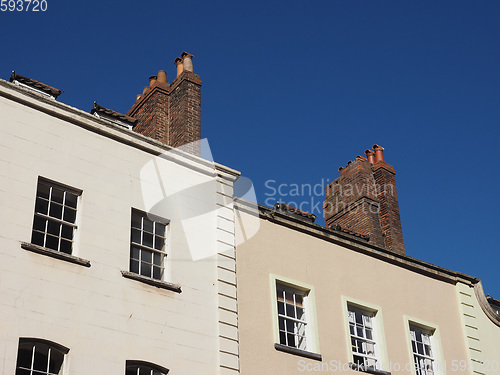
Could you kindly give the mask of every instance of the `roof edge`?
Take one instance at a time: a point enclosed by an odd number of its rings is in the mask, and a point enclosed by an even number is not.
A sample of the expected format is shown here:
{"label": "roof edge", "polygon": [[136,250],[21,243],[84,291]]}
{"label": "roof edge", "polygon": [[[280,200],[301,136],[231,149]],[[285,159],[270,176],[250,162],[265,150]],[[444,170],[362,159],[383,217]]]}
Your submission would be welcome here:
{"label": "roof edge", "polygon": [[[393,252],[386,249],[367,242],[365,240],[350,234],[336,231],[314,223],[311,223],[296,219],[288,215],[283,215],[269,207],[258,204],[258,209],[260,218],[315,237],[320,239],[340,245],[375,258],[418,273],[456,285],[457,281],[463,283],[472,287],[481,282],[478,278],[465,274],[447,269],[406,255]],[[234,201],[236,210],[237,209],[251,214],[251,206],[256,204],[253,203],[240,198]],[[487,297],[483,297],[485,301]]]}

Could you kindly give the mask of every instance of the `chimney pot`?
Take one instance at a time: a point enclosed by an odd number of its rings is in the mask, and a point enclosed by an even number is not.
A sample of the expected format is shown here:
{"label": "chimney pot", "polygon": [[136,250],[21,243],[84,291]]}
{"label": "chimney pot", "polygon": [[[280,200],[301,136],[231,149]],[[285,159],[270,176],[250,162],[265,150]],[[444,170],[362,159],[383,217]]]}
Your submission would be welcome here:
{"label": "chimney pot", "polygon": [[140,100],[141,96],[140,94],[136,96],[136,101]]}
{"label": "chimney pot", "polygon": [[145,86],[143,89],[142,95],[146,94],[149,90],[150,88],[149,86]]}
{"label": "chimney pot", "polygon": [[376,163],[375,162],[375,152],[369,149],[368,148],[365,152],[366,157],[367,155],[368,161],[372,164]]}
{"label": "chimney pot", "polygon": [[181,58],[183,61],[183,66],[184,70],[192,72],[194,72],[192,59],[195,56],[186,52],[184,52],[181,54]]}
{"label": "chimney pot", "polygon": [[373,147],[374,152],[375,150],[376,162],[383,162],[384,160],[383,152],[384,148],[376,144]]}
{"label": "chimney pot", "polygon": [[179,57],[177,57],[174,62],[177,68],[177,77],[179,77],[182,73],[184,68],[183,67],[183,60]]}
{"label": "chimney pot", "polygon": [[167,84],[167,75],[165,71],[164,70],[160,70],[158,73],[157,78],[157,82],[161,84]]}
{"label": "chimney pot", "polygon": [[157,81],[157,77],[158,76],[154,75],[149,77],[150,87],[152,87]]}

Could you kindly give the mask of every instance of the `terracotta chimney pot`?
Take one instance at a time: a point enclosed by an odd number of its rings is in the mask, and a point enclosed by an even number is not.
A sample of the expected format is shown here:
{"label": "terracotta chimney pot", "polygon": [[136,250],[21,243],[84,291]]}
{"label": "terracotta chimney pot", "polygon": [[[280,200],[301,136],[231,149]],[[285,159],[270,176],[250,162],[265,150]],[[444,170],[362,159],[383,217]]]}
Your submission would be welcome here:
{"label": "terracotta chimney pot", "polygon": [[157,82],[161,84],[167,84],[167,75],[165,71],[164,70],[160,70],[158,73],[157,78]]}
{"label": "terracotta chimney pot", "polygon": [[149,86],[145,86],[143,89],[142,95],[146,94],[150,89],[150,88]]}
{"label": "terracotta chimney pot", "polygon": [[136,101],[140,100],[140,99],[142,95],[140,95],[140,94],[136,96]]}
{"label": "terracotta chimney pot", "polygon": [[174,62],[174,63],[177,67],[177,77],[179,77],[182,73],[184,69],[183,64],[183,60],[179,57],[177,57]]}
{"label": "terracotta chimney pot", "polygon": [[149,77],[150,87],[152,87],[157,81],[157,76],[154,75]]}
{"label": "terracotta chimney pot", "polygon": [[365,152],[366,157],[367,155],[368,161],[372,164],[376,163],[375,162],[375,152],[369,149],[368,148]]}
{"label": "terracotta chimney pot", "polygon": [[376,162],[384,161],[384,159],[383,152],[384,148],[376,144],[373,147],[374,152],[375,150]]}
{"label": "terracotta chimney pot", "polygon": [[195,56],[186,52],[184,52],[181,55],[182,60],[183,58],[183,64],[184,70],[192,72],[194,72],[192,59]]}

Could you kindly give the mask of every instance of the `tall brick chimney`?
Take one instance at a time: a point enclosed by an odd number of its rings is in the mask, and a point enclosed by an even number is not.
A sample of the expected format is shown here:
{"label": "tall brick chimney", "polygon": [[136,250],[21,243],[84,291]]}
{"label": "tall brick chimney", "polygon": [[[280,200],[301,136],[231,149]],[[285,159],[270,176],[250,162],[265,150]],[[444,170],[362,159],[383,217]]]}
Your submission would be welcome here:
{"label": "tall brick chimney", "polygon": [[366,158],[358,155],[354,161],[349,161],[346,167],[339,168],[340,177],[325,187],[325,201],[323,205],[325,221],[327,227],[339,226],[370,237],[369,242],[400,254],[405,254],[395,179],[395,171],[393,167],[384,161],[383,148],[378,145],[374,145],[372,150],[365,150]]}
{"label": "tall brick chimney", "polygon": [[[194,72],[192,60],[194,56],[184,51],[174,62],[177,67],[177,76],[173,82],[168,85],[166,71],[160,70],[156,76],[149,77],[149,86],[145,87],[142,94],[137,96],[136,101],[126,115],[139,120],[133,130],[176,148],[201,140],[201,78]],[[193,144],[184,149],[189,152],[199,154],[198,144]]]}

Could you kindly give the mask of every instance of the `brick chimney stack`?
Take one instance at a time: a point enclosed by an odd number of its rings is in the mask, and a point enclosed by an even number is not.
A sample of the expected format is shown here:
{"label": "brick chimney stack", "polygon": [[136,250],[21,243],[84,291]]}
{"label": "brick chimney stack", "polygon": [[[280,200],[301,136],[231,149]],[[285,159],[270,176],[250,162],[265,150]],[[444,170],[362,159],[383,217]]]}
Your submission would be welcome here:
{"label": "brick chimney stack", "polygon": [[346,167],[339,168],[340,177],[325,187],[326,198],[323,206],[324,210],[325,224],[328,228],[338,226],[365,235],[369,235],[369,242],[397,253],[405,254],[396,187],[394,168],[384,161],[383,148],[378,145],[374,145],[372,150],[365,150],[366,158],[358,155],[354,161],[349,161]]}
{"label": "brick chimney stack", "polygon": [[173,82],[169,84],[167,80],[167,75],[164,70],[160,70],[157,75],[149,77],[149,86],[145,87],[142,94],[137,96],[136,101],[126,115],[139,120],[133,130],[176,148],[189,144],[184,150],[199,155],[199,144],[190,144],[201,139],[201,78],[194,72],[192,60],[194,56],[184,51],[174,62],[177,67],[177,76]]}

